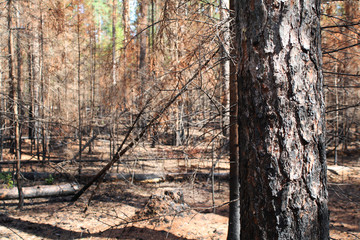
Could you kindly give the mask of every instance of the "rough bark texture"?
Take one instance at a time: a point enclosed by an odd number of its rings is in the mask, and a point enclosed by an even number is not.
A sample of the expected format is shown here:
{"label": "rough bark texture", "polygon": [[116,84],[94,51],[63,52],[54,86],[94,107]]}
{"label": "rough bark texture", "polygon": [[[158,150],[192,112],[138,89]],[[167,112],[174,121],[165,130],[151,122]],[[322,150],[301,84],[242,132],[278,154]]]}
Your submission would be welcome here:
{"label": "rough bark texture", "polygon": [[238,74],[239,94],[239,113],[240,117],[239,132],[240,163],[241,239],[328,239],[328,219],[326,177],[326,163],[324,137],[325,132],[323,91],[322,93],[323,80],[321,69],[320,32],[319,20],[320,8],[320,0],[267,1],[259,0],[246,1],[237,1],[237,34],[239,54]]}

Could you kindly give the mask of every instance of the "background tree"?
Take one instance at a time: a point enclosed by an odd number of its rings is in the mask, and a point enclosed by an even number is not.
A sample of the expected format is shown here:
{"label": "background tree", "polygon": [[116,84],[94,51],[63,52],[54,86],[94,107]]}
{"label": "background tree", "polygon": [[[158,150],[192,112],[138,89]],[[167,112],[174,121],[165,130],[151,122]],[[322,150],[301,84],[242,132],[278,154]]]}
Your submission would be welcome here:
{"label": "background tree", "polygon": [[339,156],[351,155],[358,146],[359,132],[357,127],[359,124],[359,106],[360,101],[359,88],[359,69],[358,67],[360,47],[358,42],[359,32],[359,15],[357,10],[359,7],[359,1],[345,0],[347,1],[339,1],[323,2],[322,7],[324,13],[322,17],[322,33],[324,70],[326,102],[327,136],[327,147],[329,156],[334,156],[334,163],[338,164]]}

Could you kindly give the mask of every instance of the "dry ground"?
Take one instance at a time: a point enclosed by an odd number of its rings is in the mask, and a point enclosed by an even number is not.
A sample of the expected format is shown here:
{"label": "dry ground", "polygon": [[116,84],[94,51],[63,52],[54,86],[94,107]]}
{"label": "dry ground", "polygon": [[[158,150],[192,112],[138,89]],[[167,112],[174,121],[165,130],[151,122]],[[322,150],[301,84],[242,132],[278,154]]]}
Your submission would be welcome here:
{"label": "dry ground", "polygon": [[[210,179],[199,179],[191,177],[186,179],[181,179],[159,183],[139,183],[128,181],[109,182],[103,183],[93,196],[90,206],[85,210],[92,191],[88,191],[75,203],[71,205],[69,201],[70,197],[62,197],[43,199],[26,199],[24,208],[20,211],[16,209],[17,200],[1,201],[0,210],[0,239],[142,239],[146,240],[157,239],[226,239],[228,207],[228,186],[226,180],[217,180],[214,189],[214,199],[212,195],[212,187]],[[358,158],[345,157],[339,166],[333,166],[329,163],[329,208],[331,212],[331,239],[360,239],[360,166]],[[136,152],[131,152],[132,160],[114,167],[111,171],[145,173],[163,173],[185,171],[209,172],[211,163],[217,159],[207,159],[198,151],[192,150],[192,156],[201,160],[181,160],[141,161],[142,158],[166,158],[171,159],[175,157],[173,148],[164,146],[153,149],[141,145]],[[23,171],[65,171],[76,174],[78,165],[67,163],[61,164],[52,164],[46,167],[39,164],[23,165]],[[83,172],[90,173],[95,173],[104,163],[83,163]],[[97,152],[92,155],[86,155],[87,158],[107,158],[104,146],[97,146]],[[216,172],[225,172],[229,169],[225,160],[220,159]],[[28,185],[45,184],[38,180],[37,182],[27,182]],[[66,181],[63,179],[55,179],[54,184]],[[176,195],[175,199],[169,197],[169,192]],[[213,213],[212,205],[218,206]],[[180,147],[176,152],[184,152]],[[180,194],[184,197],[179,200]]]}

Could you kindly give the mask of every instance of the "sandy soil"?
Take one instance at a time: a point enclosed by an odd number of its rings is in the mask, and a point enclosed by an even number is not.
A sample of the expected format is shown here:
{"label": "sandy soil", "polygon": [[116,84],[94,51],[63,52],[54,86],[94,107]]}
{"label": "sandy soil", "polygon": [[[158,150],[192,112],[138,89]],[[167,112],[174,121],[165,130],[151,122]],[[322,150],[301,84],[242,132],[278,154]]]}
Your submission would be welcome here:
{"label": "sandy soil", "polygon": [[[176,181],[156,183],[136,183],[129,181],[105,182],[94,193],[90,206],[87,207],[89,199],[95,187],[95,185],[75,203],[70,205],[69,197],[46,198],[38,199],[25,199],[25,205],[21,211],[16,209],[17,201],[13,200],[2,201],[0,207],[0,239],[142,239],[146,240],[175,239],[226,239],[228,207],[228,186],[225,180],[216,180],[214,196],[212,196],[212,186],[209,179],[188,178]],[[330,222],[331,232],[331,239],[360,239],[360,165],[357,159],[349,158],[338,166],[329,165],[329,208],[331,212]],[[111,171],[127,172],[131,171],[140,173],[149,172],[169,172],[190,171],[209,172],[213,159],[205,159],[199,160],[163,161],[141,161],[124,163],[114,167]],[[60,169],[75,173],[78,165],[67,163],[62,165],[54,164],[49,167],[33,164],[29,166],[24,166],[24,171],[55,171]],[[105,163],[85,163],[83,167],[83,172],[96,172]],[[160,147],[152,151],[152,158],[157,156],[174,158],[166,153],[168,149]],[[225,160],[219,162],[216,172],[226,172],[228,168]],[[144,148],[136,154],[138,159],[145,156],[149,149]],[[86,156],[90,158],[99,157],[99,153]],[[28,185],[41,184],[41,181],[27,183]],[[62,182],[65,179],[55,179],[54,184]],[[213,210],[213,205],[218,206]]]}

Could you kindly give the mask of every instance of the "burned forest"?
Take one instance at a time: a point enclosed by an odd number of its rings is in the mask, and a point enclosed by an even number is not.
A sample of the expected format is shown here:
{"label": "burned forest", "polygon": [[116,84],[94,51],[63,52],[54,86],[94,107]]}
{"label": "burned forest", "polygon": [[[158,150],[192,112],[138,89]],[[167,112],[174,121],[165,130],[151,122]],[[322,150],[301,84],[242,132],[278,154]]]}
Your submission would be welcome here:
{"label": "burned forest", "polygon": [[279,1],[211,0],[0,0],[0,239],[219,239],[223,240],[276,239],[360,239],[360,2],[356,0],[329,1],[312,0]]}

